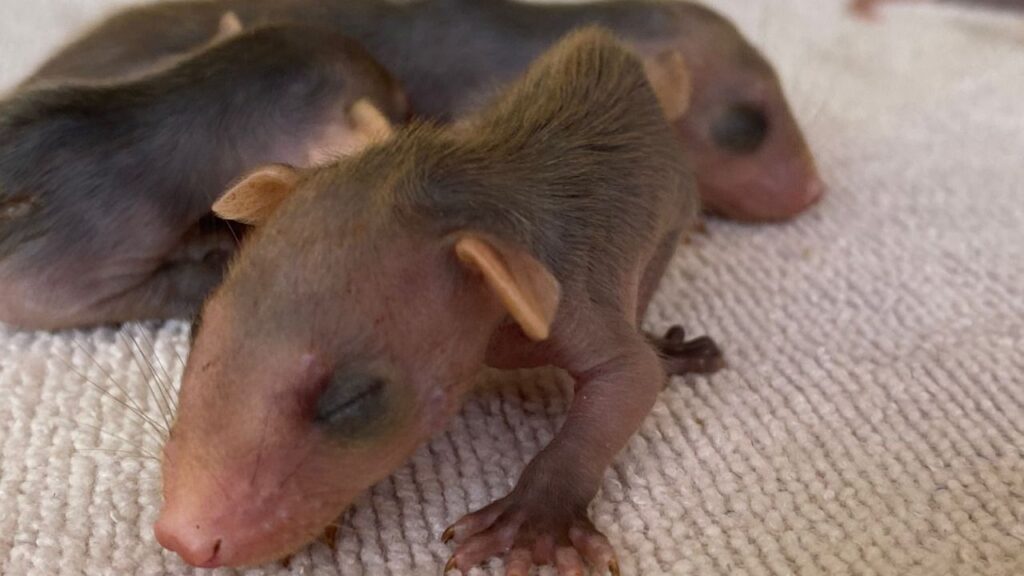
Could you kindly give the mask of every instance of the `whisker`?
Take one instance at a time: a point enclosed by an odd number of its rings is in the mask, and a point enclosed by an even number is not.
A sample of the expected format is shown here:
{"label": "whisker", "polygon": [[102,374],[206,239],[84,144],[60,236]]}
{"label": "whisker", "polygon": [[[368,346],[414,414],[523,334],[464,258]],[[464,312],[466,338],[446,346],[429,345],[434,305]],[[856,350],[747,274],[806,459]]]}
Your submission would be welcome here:
{"label": "whisker", "polygon": [[[179,352],[177,346],[172,346],[171,348],[175,356],[182,371],[182,376],[186,365],[185,361]],[[177,394],[180,393],[180,385],[177,387],[175,387],[174,405],[175,414],[177,414],[178,403]]]}
{"label": "whisker", "polygon": [[171,423],[168,414],[166,410],[166,406],[162,405],[160,396],[153,388],[153,381],[157,379],[152,363],[146,357],[134,336],[123,331],[119,333],[124,337],[129,339],[139,351],[149,368],[150,377],[146,379],[146,371],[143,369],[142,364],[135,352],[135,349],[128,349],[134,362],[138,368],[142,377],[146,380],[147,387],[153,397],[165,425],[166,430],[170,431]]}
{"label": "whisker", "polygon": [[[103,373],[106,377],[108,382],[112,383],[123,394],[126,399],[132,403],[133,411],[141,416],[145,416],[146,411],[132,399],[132,395],[128,390],[121,386],[111,372],[92,355],[76,338],[71,341],[79,348]],[[88,382],[104,393],[113,396],[106,390],[100,387],[93,381],[88,378],[65,361],[65,364],[73,371]],[[159,430],[162,429],[148,418],[146,419]]]}
{"label": "whisker", "polygon": [[236,247],[240,247],[241,243],[240,239],[234,229],[234,224],[231,222],[225,220],[224,222],[226,225],[236,244]]}
{"label": "whisker", "polygon": [[[73,338],[72,343],[76,345],[103,373],[107,378],[108,380],[117,383],[112,373],[91,354],[86,347],[79,342],[77,338]],[[125,392],[123,388],[121,392]],[[127,393],[126,396],[130,396]]]}
{"label": "whisker", "polygon": [[125,326],[123,330],[119,333],[132,355],[133,360],[143,377],[146,377],[147,370],[143,370],[142,363],[143,360],[148,371],[149,376],[146,380],[147,387],[157,403],[157,408],[161,411],[161,415],[166,419],[166,414],[163,406],[158,402],[163,398],[159,395],[154,393],[153,385],[160,386],[160,379],[156,373],[155,367],[150,355],[145,352],[134,335],[127,331],[134,327],[144,330],[140,324],[131,324]]}
{"label": "whisker", "polygon": [[163,440],[163,436],[170,432],[161,428],[159,424],[151,418],[139,407],[133,403],[118,397],[113,394],[108,390],[102,387],[80,372],[64,358],[58,356],[58,359],[62,362],[73,372],[86,382],[91,385],[102,394],[110,398],[129,411],[129,413],[138,417],[144,424],[148,424],[150,427],[142,427],[161,443]]}
{"label": "whisker", "polygon": [[171,411],[172,421],[177,409],[175,398],[177,390],[173,383],[174,379],[156,352],[155,340],[151,338],[147,335],[147,331],[142,331],[142,336],[153,353],[155,360],[165,377],[164,381],[157,380],[157,383],[167,404]]}
{"label": "whisker", "polygon": [[83,426],[110,437],[121,441],[139,450],[144,450],[144,446],[140,444],[136,445],[135,441],[103,429],[101,427],[82,422],[75,422],[69,419],[67,420],[75,426]]}
{"label": "whisker", "polygon": [[116,449],[94,448],[86,448],[75,446],[73,448],[76,453],[85,454],[89,452],[96,452],[101,453],[116,454],[124,456],[130,456],[135,458],[160,462],[159,458],[150,454]]}

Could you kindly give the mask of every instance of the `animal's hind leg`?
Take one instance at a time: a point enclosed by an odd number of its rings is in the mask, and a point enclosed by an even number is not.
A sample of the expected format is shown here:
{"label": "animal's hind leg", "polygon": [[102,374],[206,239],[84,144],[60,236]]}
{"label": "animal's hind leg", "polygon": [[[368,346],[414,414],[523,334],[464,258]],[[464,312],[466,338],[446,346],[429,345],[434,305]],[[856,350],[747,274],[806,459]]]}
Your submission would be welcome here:
{"label": "animal's hind leg", "polygon": [[707,336],[698,337],[691,340],[686,340],[686,333],[683,327],[678,324],[670,328],[663,337],[655,337],[649,334],[647,336],[648,340],[659,354],[666,372],[671,375],[683,375],[692,373],[709,374],[722,369],[725,365],[724,357],[716,342]]}
{"label": "animal's hind leg", "polygon": [[[704,336],[686,341],[686,333],[682,326],[676,325],[668,330],[664,336],[659,337],[649,333],[645,335],[648,341],[655,349],[661,359],[666,373],[673,375],[683,375],[693,373],[711,374],[725,366],[724,357],[719,347],[710,337]],[[669,234],[658,247],[644,271],[640,285],[637,315],[639,322],[671,259],[680,238],[680,234]]]}

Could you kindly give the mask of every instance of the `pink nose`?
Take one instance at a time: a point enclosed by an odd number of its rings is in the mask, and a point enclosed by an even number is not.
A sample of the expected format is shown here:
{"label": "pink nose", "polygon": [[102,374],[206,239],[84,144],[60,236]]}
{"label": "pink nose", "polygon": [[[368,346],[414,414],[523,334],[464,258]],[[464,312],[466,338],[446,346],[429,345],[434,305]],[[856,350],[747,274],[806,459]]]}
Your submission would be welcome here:
{"label": "pink nose", "polygon": [[223,539],[202,529],[202,526],[181,517],[168,515],[166,508],[162,513],[155,527],[155,535],[159,543],[165,548],[176,553],[187,563],[193,566],[203,568],[215,568],[222,565],[222,553]]}
{"label": "pink nose", "polygon": [[[807,177],[790,187],[782,187],[772,190],[772,201],[763,203],[761,217],[765,220],[784,220],[796,216],[809,208],[820,200],[826,191],[826,185],[820,177],[815,174]],[[776,183],[785,182],[781,180]]]}
{"label": "pink nose", "polygon": [[826,190],[826,185],[823,180],[816,176],[810,180],[805,189],[804,202],[805,200],[804,208],[811,206],[819,200],[824,194]]}

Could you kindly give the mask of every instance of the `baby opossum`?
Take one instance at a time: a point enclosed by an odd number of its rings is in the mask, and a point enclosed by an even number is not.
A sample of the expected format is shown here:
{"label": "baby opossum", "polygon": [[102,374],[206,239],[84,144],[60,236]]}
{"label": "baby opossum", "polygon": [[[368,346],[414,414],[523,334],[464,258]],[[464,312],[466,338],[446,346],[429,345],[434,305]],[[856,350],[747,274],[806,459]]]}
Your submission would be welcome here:
{"label": "baby opossum", "polygon": [[799,214],[822,195],[824,187],[773,69],[726,19],[700,5],[669,0],[621,0],[588,4],[541,5],[499,0],[423,0],[409,3],[380,0],[193,0],[135,7],[116,15],[61,51],[37,73],[37,77],[111,75],[165,60],[209,39],[226,13],[235,13],[244,27],[296,21],[333,27],[359,41],[404,84],[416,113],[445,121],[461,116],[483,103],[496,87],[516,79],[531,61],[571,29],[588,24],[599,24],[612,30],[644,58],[666,50],[679,50],[690,64],[694,87],[691,111],[676,127],[692,157],[705,207],[728,217],[744,220],[780,220]]}
{"label": "baby opossum", "polygon": [[613,547],[588,519],[587,509],[609,464],[648,413],[667,375],[663,357],[682,334],[651,344],[637,323],[682,234],[697,219],[699,200],[685,153],[664,114],[675,119],[687,109],[689,79],[679,51],[642,61],[603,30],[592,28],[571,34],[544,55],[494,104],[454,127],[417,123],[337,164],[306,169],[272,166],[254,172],[214,206],[219,215],[256,225],[225,279],[204,307],[183,378],[178,413],[162,458],[165,503],[156,528],[158,541],[196,566],[249,565],[284,556],[315,537],[360,493],[388,474],[454,416],[480,367],[516,368],[551,364],[565,369],[576,381],[576,395],[561,432],[527,467],[515,489],[506,497],[456,523],[444,536],[459,543],[448,566],[465,571],[494,555],[504,554],[509,575],[525,575],[533,563],[557,563],[561,574],[579,574],[585,564],[618,571]]}
{"label": "baby opossum", "polygon": [[374,134],[382,113],[395,120],[405,117],[405,99],[396,82],[355,42],[333,31],[295,24],[248,31],[217,42],[170,67],[120,82],[31,82],[0,105],[0,320],[20,326],[43,329],[140,319],[190,316],[222,277],[224,264],[236,241],[223,225],[204,226],[213,202],[231,182],[257,166],[276,161],[305,165],[359,146]]}

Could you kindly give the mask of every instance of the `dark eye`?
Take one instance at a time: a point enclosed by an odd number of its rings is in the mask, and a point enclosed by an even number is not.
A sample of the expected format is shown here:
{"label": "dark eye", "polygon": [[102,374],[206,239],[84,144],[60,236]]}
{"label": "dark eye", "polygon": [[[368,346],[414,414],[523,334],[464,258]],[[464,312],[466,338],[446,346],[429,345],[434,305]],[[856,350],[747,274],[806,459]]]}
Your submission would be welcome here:
{"label": "dark eye", "polygon": [[354,435],[362,432],[383,420],[386,415],[386,388],[384,380],[366,374],[354,373],[338,373],[333,376],[317,400],[315,408],[314,422],[334,433],[345,435]]}
{"label": "dark eye", "polygon": [[763,142],[768,134],[769,124],[766,114],[759,106],[748,103],[732,105],[712,123],[711,134],[716,144],[732,152],[745,154],[754,152]]}

